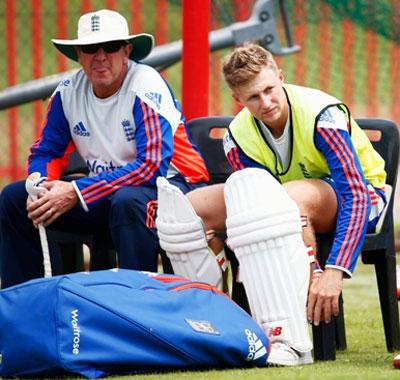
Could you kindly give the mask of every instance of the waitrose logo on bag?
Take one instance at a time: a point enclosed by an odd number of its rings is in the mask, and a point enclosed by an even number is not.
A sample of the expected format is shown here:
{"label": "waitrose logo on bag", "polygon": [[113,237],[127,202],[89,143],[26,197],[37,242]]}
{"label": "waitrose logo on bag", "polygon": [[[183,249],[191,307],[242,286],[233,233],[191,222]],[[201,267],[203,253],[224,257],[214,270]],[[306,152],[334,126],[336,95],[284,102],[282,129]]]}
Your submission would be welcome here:
{"label": "waitrose logo on bag", "polygon": [[71,324],[73,333],[72,352],[74,355],[78,355],[80,351],[79,352],[80,342],[80,335],[81,331],[79,325],[79,311],[80,310],[76,309],[72,311],[71,312]]}

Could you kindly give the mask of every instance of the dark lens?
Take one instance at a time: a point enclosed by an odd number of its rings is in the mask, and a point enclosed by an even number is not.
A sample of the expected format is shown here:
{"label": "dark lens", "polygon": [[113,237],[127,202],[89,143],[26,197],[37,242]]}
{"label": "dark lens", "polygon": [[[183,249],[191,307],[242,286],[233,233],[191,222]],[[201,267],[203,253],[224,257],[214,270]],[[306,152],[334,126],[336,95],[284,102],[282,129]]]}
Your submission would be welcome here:
{"label": "dark lens", "polygon": [[81,45],[80,47],[82,52],[86,54],[95,54],[98,50],[100,48],[100,44],[93,44],[91,45]]}
{"label": "dark lens", "polygon": [[103,47],[104,52],[109,53],[114,53],[120,50],[120,49],[123,45],[124,44],[120,41],[113,41],[111,42],[110,42],[102,44],[102,49]]}
{"label": "dark lens", "polygon": [[105,53],[114,53],[120,50],[121,47],[126,44],[125,42],[121,41],[113,41],[101,44],[81,45],[80,47],[82,52],[86,54],[96,54],[100,47],[104,50]]}

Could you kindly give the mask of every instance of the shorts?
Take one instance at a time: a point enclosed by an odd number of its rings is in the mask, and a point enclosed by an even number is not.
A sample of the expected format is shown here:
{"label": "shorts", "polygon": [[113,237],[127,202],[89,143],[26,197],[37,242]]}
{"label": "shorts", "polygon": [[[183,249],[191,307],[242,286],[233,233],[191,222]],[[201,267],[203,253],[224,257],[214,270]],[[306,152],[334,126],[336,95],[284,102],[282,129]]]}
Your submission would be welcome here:
{"label": "shorts", "polygon": [[[367,186],[368,187],[371,204],[371,208],[370,213],[368,219],[367,233],[374,233],[376,226],[383,211],[386,205],[387,201],[384,189],[374,188],[369,182]],[[338,200],[338,204],[340,204],[339,198],[339,194],[336,183],[331,177],[327,176],[327,177],[320,178],[328,183],[334,190],[336,194]]]}

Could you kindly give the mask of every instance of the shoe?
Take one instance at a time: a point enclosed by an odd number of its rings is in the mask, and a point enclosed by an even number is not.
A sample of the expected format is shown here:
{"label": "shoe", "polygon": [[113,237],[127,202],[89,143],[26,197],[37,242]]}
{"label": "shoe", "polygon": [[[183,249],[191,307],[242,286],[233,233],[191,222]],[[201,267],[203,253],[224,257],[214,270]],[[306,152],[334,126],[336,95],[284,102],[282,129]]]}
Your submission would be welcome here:
{"label": "shoe", "polygon": [[267,360],[267,364],[271,365],[286,366],[296,366],[308,364],[313,364],[313,359],[310,351],[306,352],[300,352],[294,349],[285,343],[281,342],[275,342],[271,344],[271,349]]}
{"label": "shoe", "polygon": [[397,287],[397,299],[400,299],[400,267],[398,264],[396,267],[396,271]]}

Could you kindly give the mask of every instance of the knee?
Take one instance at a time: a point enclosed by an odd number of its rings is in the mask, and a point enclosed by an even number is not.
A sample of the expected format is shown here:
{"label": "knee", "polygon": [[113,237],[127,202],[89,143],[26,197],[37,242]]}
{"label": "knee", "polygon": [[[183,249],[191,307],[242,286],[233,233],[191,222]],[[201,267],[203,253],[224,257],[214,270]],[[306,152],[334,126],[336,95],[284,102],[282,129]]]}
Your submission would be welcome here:
{"label": "knee", "polygon": [[112,217],[123,222],[132,222],[133,219],[135,219],[142,203],[140,202],[141,196],[139,188],[121,188],[114,194],[111,200],[111,205],[110,212]]}
{"label": "knee", "polygon": [[313,196],[308,193],[305,188],[303,192],[302,181],[289,181],[291,182],[283,183],[283,187],[288,194],[292,200],[294,200],[296,204],[299,209],[301,214],[305,214],[307,215],[311,213],[314,209]]}
{"label": "knee", "polygon": [[24,183],[22,180],[21,182],[17,182],[9,184],[3,188],[0,194],[0,215],[3,216],[13,210],[20,209],[21,207],[25,209],[27,196]]}
{"label": "knee", "polygon": [[213,229],[219,231],[223,231],[227,228],[225,227],[226,215],[226,210],[224,196],[224,188],[222,184],[207,186],[192,191],[186,194],[193,208],[198,216],[202,219],[206,229]]}
{"label": "knee", "polygon": [[114,208],[122,208],[129,207],[133,205],[137,205],[142,197],[140,190],[140,188],[130,188],[126,187],[128,188],[122,188],[117,191],[112,198],[111,203],[111,207]]}

